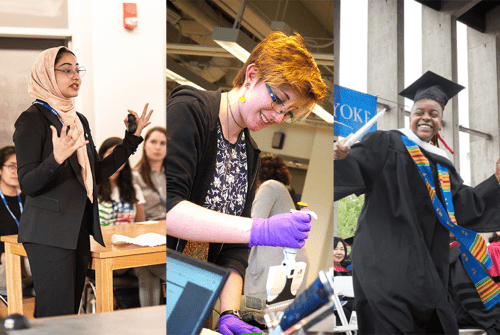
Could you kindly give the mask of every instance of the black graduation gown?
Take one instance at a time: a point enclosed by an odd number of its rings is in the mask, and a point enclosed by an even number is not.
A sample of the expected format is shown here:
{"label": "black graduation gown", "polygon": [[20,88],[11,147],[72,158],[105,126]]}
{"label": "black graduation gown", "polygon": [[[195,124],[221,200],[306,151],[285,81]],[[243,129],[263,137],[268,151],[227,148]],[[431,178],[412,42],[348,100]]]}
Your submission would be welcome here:
{"label": "black graduation gown", "polygon": [[480,328],[487,330],[488,335],[496,334],[500,334],[500,305],[495,305],[488,311],[481,301],[476,289],[466,270],[463,265],[458,246],[453,246],[450,251],[450,267],[449,284],[448,289],[450,298],[450,302],[453,307],[460,328],[469,328],[473,327]]}
{"label": "black graduation gown", "polygon": [[[360,334],[423,333],[458,333],[457,322],[447,297],[449,258],[449,234],[447,229],[439,222],[422,177],[402,141],[400,131],[377,131],[369,134],[359,143],[353,145],[346,159],[334,161],[334,201],[351,194],[365,194],[365,202],[358,220],[356,243],[351,255],[353,267],[353,281]],[[465,185],[450,161],[438,155],[421,150],[429,160],[435,181],[437,176],[435,162],[439,163],[449,168],[451,187],[457,222],[464,227],[480,232],[494,231],[500,229],[500,186],[494,175],[473,189]]]}

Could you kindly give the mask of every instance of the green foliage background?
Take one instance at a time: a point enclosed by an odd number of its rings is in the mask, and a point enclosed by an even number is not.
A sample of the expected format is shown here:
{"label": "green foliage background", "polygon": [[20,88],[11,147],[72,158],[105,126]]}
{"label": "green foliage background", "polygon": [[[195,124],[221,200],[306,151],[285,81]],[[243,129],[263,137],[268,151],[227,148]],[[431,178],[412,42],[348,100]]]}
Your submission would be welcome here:
{"label": "green foliage background", "polygon": [[356,230],[359,215],[361,211],[362,207],[364,203],[364,194],[358,197],[354,195],[351,195],[343,199],[339,200],[338,205],[338,236],[342,238],[347,238],[353,236]]}

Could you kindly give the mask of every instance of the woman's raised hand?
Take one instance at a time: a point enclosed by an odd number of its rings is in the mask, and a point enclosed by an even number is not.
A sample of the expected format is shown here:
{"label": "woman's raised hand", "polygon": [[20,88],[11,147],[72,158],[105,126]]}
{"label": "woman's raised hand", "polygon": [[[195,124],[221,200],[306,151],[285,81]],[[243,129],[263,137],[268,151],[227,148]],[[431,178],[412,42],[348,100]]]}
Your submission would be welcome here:
{"label": "woman's raised hand", "polygon": [[[56,128],[52,124],[50,127],[52,131],[52,138],[54,158],[58,164],[62,164],[68,158],[78,149],[84,146],[90,142],[88,140],[84,141],[79,141],[82,131],[83,130],[77,129],[76,123],[72,122],[74,123],[68,124],[64,124],[62,127],[60,136],[58,136]],[[69,131],[67,131],[68,125],[69,127]]]}
{"label": "woman's raised hand", "polygon": [[[139,115],[135,112],[131,110],[128,110],[128,113],[133,114],[135,117],[136,124],[137,126],[136,132],[133,134],[136,136],[141,136],[141,131],[145,128],[152,123],[150,122],[149,121],[151,116],[154,110],[150,110],[148,114],[148,109],[149,103],[146,103],[143,110],[142,114],[139,118]],[[124,121],[126,127],[128,127],[128,116]]]}

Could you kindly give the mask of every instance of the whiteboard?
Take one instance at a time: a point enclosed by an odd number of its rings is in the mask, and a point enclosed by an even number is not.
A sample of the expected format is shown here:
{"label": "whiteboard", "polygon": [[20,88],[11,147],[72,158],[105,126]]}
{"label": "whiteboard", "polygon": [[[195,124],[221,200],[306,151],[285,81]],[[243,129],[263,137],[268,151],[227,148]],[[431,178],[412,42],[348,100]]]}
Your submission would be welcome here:
{"label": "whiteboard", "polygon": [[0,27],[42,28],[55,29],[68,29],[68,0],[0,0]]}
{"label": "whiteboard", "polygon": [[9,145],[13,145],[12,137],[14,132],[14,124],[20,114],[30,106],[33,99],[28,96],[28,82],[32,65],[40,52],[48,48],[67,44],[65,40],[43,39],[11,38],[0,38],[0,148]]}

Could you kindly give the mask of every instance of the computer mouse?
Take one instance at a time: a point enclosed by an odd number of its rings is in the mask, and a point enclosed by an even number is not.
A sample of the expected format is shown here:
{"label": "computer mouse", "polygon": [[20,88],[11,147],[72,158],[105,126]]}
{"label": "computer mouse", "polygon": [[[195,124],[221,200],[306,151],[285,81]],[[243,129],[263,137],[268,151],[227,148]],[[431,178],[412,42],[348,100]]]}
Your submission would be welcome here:
{"label": "computer mouse", "polygon": [[9,315],[3,319],[3,326],[8,330],[14,330],[30,328],[31,326],[29,320],[24,315],[16,313]]}

